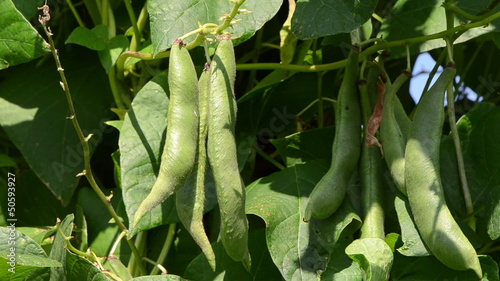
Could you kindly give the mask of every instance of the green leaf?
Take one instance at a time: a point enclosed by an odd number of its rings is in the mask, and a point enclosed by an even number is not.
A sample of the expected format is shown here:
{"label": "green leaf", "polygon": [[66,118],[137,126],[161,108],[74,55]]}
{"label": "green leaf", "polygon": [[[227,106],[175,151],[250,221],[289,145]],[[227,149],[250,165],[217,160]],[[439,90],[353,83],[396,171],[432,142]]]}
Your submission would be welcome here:
{"label": "green leaf", "polygon": [[[53,259],[47,257],[47,255],[39,244],[23,233],[16,230],[16,228],[8,227],[0,227],[0,249],[0,280],[23,280],[31,272],[37,268],[46,267],[62,267],[61,263]],[[15,248],[15,252],[11,252],[12,248]]]}
{"label": "green leaf", "polygon": [[[396,2],[388,17],[384,18],[379,36],[388,41],[400,40],[438,33],[446,30],[446,22],[445,9],[441,6],[441,2],[433,0],[412,1],[408,0],[401,0]],[[421,44],[416,44],[410,45],[410,50],[412,54],[422,53],[430,50],[443,47],[447,44],[441,39],[436,40],[429,40]],[[490,24],[490,26],[470,29],[459,37],[453,44],[461,43],[489,32],[495,29],[496,25]],[[391,57],[395,58],[406,56],[406,47],[397,47],[391,49]],[[473,2],[483,3],[483,8],[489,4],[489,0],[474,1]],[[458,18],[455,18],[454,27],[461,24]],[[470,1],[459,1],[459,3],[472,2]]]}
{"label": "green leaf", "polygon": [[84,258],[74,254],[66,249],[66,254],[65,252],[66,259],[64,280],[70,280],[93,281],[109,281],[105,274],[103,273],[89,261]]}
{"label": "green leaf", "polygon": [[76,27],[65,42],[66,44],[73,43],[89,48],[89,49],[98,51],[98,53],[101,63],[106,71],[107,72],[114,66],[120,54],[126,50],[129,44],[129,41],[125,35],[118,35],[108,40],[108,27],[103,25],[99,25],[91,29],[84,27]]}
{"label": "green leaf", "polygon": [[106,48],[107,31],[107,27],[103,25],[98,25],[91,30],[85,27],[78,27],[74,29],[65,42],[66,45],[71,43],[80,45],[89,48],[89,49],[98,51],[103,50]]}
{"label": "green leaf", "polygon": [[[406,257],[401,255],[396,252],[394,256],[394,262],[391,274],[392,280],[403,281],[413,281],[417,280],[436,281],[450,280],[463,281],[478,281],[477,276],[474,271],[470,270],[464,271],[459,271],[451,269],[445,266],[433,256],[423,257]],[[499,272],[498,265],[490,256],[479,256],[479,259],[483,273],[483,277],[480,281],[499,281]]]}
{"label": "green leaf", "polygon": [[60,280],[64,279],[66,268],[68,267],[67,260],[67,241],[65,238],[71,236],[73,229],[74,214],[69,214],[71,215],[66,216],[59,226],[59,231],[56,233],[49,257],[60,262],[64,265],[64,267],[58,268],[51,268],[50,280]]}
{"label": "green leaf", "polygon": [[107,73],[115,65],[118,58],[127,48],[129,45],[129,40],[123,35],[119,35],[112,38],[108,41],[106,43],[105,49],[98,52],[99,57],[102,65]]}
{"label": "green leaf", "polygon": [[0,154],[0,167],[17,167],[17,165],[14,160],[7,155],[3,154]]}
{"label": "green leaf", "polygon": [[2,11],[2,15],[0,18],[0,70],[12,66],[30,61],[48,52],[49,51],[45,47],[47,44],[21,13],[15,7],[11,0],[0,0],[0,11]]}
{"label": "green leaf", "polygon": [[24,234],[29,237],[34,241],[41,246],[51,243],[52,243],[52,240],[47,238],[56,232],[56,229],[52,227],[16,227],[16,230],[23,233]]}
{"label": "green leaf", "polygon": [[378,281],[389,280],[389,276],[393,260],[393,255],[391,249],[384,240],[377,238],[366,238],[362,239],[358,239],[352,242],[345,250],[349,257],[358,263],[364,269],[364,276],[363,280],[370,281]]}
{"label": "green leaf", "polygon": [[[146,84],[136,96],[131,107],[126,116],[122,127],[119,141],[123,199],[126,207],[129,222],[131,222],[138,206],[148,195],[156,179],[156,175],[159,169],[164,132],[166,127],[166,118],[168,106],[168,84],[167,73],[161,73]],[[134,235],[140,231],[179,221],[174,205],[175,197],[171,197],[147,214],[135,229],[131,230],[130,236]]]}
{"label": "green leaf", "polygon": [[219,280],[230,280],[247,281],[251,280],[268,281],[281,280],[281,276],[279,272],[272,262],[269,252],[266,248],[265,235],[264,229],[258,229],[249,232],[249,248],[252,261],[259,261],[253,262],[252,267],[250,272],[246,271],[242,263],[234,261],[227,255],[221,242],[211,243],[216,256],[216,261],[217,267],[215,272],[213,272],[206,258],[203,254],[198,255],[189,265],[184,275],[188,280],[206,281]]}
{"label": "green leaf", "polygon": [[342,33],[347,33],[359,27],[369,19],[374,11],[377,1],[373,0],[350,1],[336,0],[298,0],[295,12],[292,21],[292,31],[298,38],[304,40],[309,39]]}
{"label": "green leaf", "polygon": [[[24,170],[16,179],[17,184],[16,195],[16,204],[23,207],[16,209],[16,216],[18,217],[18,221],[24,225],[51,225],[55,224],[55,219],[65,217],[72,209],[74,205],[70,204],[65,208],[62,206],[61,201],[54,197],[54,194],[42,183],[33,170]],[[33,190],[36,190],[36,196],[33,196]],[[39,211],[43,209],[43,213]]]}
{"label": "green leaf", "polygon": [[411,212],[407,198],[403,198],[399,196],[396,196],[394,205],[397,213],[398,219],[401,229],[401,238],[404,244],[404,245],[397,249],[400,253],[406,256],[427,256],[431,255],[426,248],[420,236],[412,219]]}
{"label": "green leaf", "polygon": [[285,159],[287,167],[290,167],[297,164],[302,164],[309,161],[316,160],[322,160],[329,161],[331,158],[331,149],[324,149],[330,147],[333,141],[335,129],[334,127],[325,127],[327,128],[315,129],[293,134],[280,139],[272,140],[271,142],[278,150],[281,157]]}
{"label": "green leaf", "polygon": [[108,269],[114,274],[120,278],[124,281],[128,281],[132,279],[132,277],[129,270],[116,255],[112,255],[114,256],[108,256],[104,265],[103,264],[104,268]]}
{"label": "green leaf", "polygon": [[[59,84],[60,78],[55,64],[49,63],[38,67],[33,63],[27,63],[2,72],[2,91],[0,91],[0,124],[14,144],[19,148],[29,165],[40,179],[64,205],[68,204],[79,179],[76,175],[84,170],[84,165],[82,149],[72,122],[68,118],[68,107],[64,92]],[[61,50],[60,54],[68,81],[78,119],[85,135],[93,132],[93,136],[89,142],[92,149],[102,140],[103,135],[111,129],[102,123],[113,115],[108,108],[113,106],[108,81],[97,60],[95,54],[81,48],[75,48],[75,52],[69,55]]]}
{"label": "green leaf", "polygon": [[[123,123],[119,140],[120,154],[121,177],[123,197],[130,223],[138,206],[148,195],[156,179],[159,169],[162,149],[165,141],[166,119],[168,107],[168,84],[167,73],[165,72],[156,76],[142,88],[135,98],[131,108],[128,112]],[[135,229],[131,229],[129,235],[132,236],[141,231],[166,224],[174,223],[179,221],[175,207],[175,195],[171,197],[147,214],[139,223]],[[216,203],[214,186],[212,177],[206,176],[206,200],[205,211],[210,210]],[[206,175],[212,175],[209,171]]]}
{"label": "green leaf", "polygon": [[[335,266],[342,265],[332,275],[336,274],[343,275],[342,270],[350,270],[351,262],[338,262],[349,258],[335,249],[336,242],[351,236],[360,226],[360,219],[345,202],[337,212],[329,218],[324,220],[312,220],[308,223],[303,222],[302,215],[307,202],[307,197],[325,172],[325,168],[313,162],[305,164],[298,164],[292,167],[260,179],[251,184],[247,188],[246,210],[248,214],[254,214],[262,218],[266,223],[266,234],[267,244],[273,260],[286,280],[317,280],[323,271],[329,267],[328,260]],[[357,276],[362,276],[360,271]]]}
{"label": "green leaf", "polygon": [[478,215],[478,226],[486,232],[493,241],[500,237],[500,229],[499,225],[500,219],[500,168],[498,164],[500,161],[500,132],[499,128],[500,120],[500,107],[494,105],[490,103],[480,103],[468,113],[461,118],[457,123],[463,145],[465,168],[475,210],[483,210]]}
{"label": "green leaf", "polygon": [[[109,223],[112,217],[98,196],[91,188],[87,187],[79,189],[77,200],[77,206],[83,210],[88,228],[88,239],[90,243],[90,247],[97,256],[107,256],[116,238],[120,231],[117,225],[113,223]],[[112,204],[119,216],[125,216],[124,212],[120,212],[121,194],[118,192],[113,194],[112,200]],[[117,256],[122,255],[125,249],[125,255],[131,255],[128,246],[123,247],[122,245],[118,244],[119,245],[114,253]],[[110,195],[108,190],[103,190],[106,196]]]}
{"label": "green leaf", "polygon": [[[151,36],[154,47],[154,55],[169,48],[174,41],[185,34],[198,28],[197,23],[211,23],[222,24],[219,18],[231,12],[234,4],[228,0],[212,1],[214,0],[186,0],[182,1],[172,0],[152,0],[148,2],[148,11],[150,15],[151,29]],[[237,15],[235,19],[241,19],[241,22],[226,30],[235,38],[235,45],[247,40],[270,19],[275,15],[281,6],[283,0],[270,0],[266,1],[252,0],[248,0],[239,8],[250,10],[251,13]],[[184,42],[188,43],[194,39],[193,35]]]}
{"label": "green leaf", "polygon": [[38,12],[37,8],[42,6],[45,2],[42,0],[35,0],[31,1],[21,0],[13,0],[13,2],[16,7],[24,16],[28,21],[33,18],[34,15]]}

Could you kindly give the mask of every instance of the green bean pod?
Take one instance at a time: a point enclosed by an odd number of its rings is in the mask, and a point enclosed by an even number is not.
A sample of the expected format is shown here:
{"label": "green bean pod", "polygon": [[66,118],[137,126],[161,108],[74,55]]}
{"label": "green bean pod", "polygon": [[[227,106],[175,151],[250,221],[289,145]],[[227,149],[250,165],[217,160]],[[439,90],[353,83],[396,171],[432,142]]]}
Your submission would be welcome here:
{"label": "green bean pod", "polygon": [[237,152],[234,134],[237,108],[234,93],[234,84],[236,73],[236,65],[233,45],[231,39],[226,36],[221,38],[211,63],[210,76],[208,135],[207,147],[208,157],[213,173],[216,185],[217,196],[221,217],[221,241],[229,256],[236,261],[242,261],[248,270],[250,266],[250,256],[248,250],[248,223],[245,212],[245,188],[239,172],[237,157]]}
{"label": "green bean pod", "polygon": [[178,40],[172,45],[169,62],[168,77],[170,97],[167,118],[167,126],[166,137],[158,176],[148,196],[143,201],[138,208],[135,214],[133,225],[133,229],[143,216],[161,203],[183,186],[194,167],[198,143],[198,79],[195,68],[188,51],[183,45],[182,41]]}
{"label": "green bean pod", "polygon": [[199,81],[199,135],[197,161],[195,171],[185,185],[176,193],[176,207],[179,218],[185,227],[202,250],[210,265],[214,272],[216,268],[216,258],[204,228],[203,221],[205,198],[205,181],[207,158],[206,146],[208,111],[208,100],[210,76],[209,75],[209,69],[205,69],[201,75]]}
{"label": "green bean pod", "polygon": [[478,277],[482,278],[482,270],[475,250],[454,219],[446,203],[440,176],[439,153],[441,134],[444,118],[443,102],[445,90],[455,77],[456,69],[448,65],[428,92],[422,97],[415,112],[405,152],[406,163],[405,168],[405,181],[410,205],[417,228],[424,242],[435,257],[445,265],[456,270],[474,270]]}
{"label": "green bean pod", "polygon": [[335,138],[332,147],[332,160],[330,168],[327,172],[317,184],[310,195],[304,214],[304,221],[309,221],[311,216],[318,219],[323,219],[328,217],[334,213],[340,206],[344,199],[347,187],[351,176],[358,163],[360,152],[361,123],[359,98],[357,92],[357,83],[359,71],[358,60],[359,53],[355,50],[351,50],[347,63],[342,84],[339,91],[335,113]]}
{"label": "green bean pod", "polygon": [[407,194],[405,184],[405,161],[404,154],[405,156],[406,139],[402,131],[395,115],[398,99],[396,95],[399,89],[408,79],[410,74],[406,72],[402,72],[397,78],[392,85],[389,86],[384,96],[384,109],[380,129],[380,135],[381,141],[384,151],[384,156],[392,178],[398,190],[405,195]]}
{"label": "green bean pod", "polygon": [[[363,205],[364,217],[361,229],[361,238],[378,238],[385,239],[384,228],[383,191],[383,182],[384,165],[381,153],[379,147],[369,146],[363,144],[361,150],[361,158],[359,167],[359,171],[361,184],[361,194]],[[367,82],[366,80],[360,80],[358,86],[361,100],[363,121],[366,132],[373,106],[370,100]]]}

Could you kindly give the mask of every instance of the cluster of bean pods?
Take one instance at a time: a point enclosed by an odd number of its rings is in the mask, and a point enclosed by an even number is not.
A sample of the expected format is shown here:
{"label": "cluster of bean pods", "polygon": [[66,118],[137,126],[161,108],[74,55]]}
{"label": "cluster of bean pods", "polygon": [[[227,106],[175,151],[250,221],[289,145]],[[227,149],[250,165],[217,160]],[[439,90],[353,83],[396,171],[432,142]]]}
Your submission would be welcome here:
{"label": "cluster of bean pods", "polygon": [[236,66],[233,43],[228,34],[218,37],[219,44],[210,63],[206,65],[199,79],[189,53],[181,40],[176,40],[171,49],[168,74],[170,97],[167,119],[167,133],[158,176],[149,194],[136,210],[132,227],[136,227],[143,216],[171,196],[176,195],[176,207],[180,219],[195,241],[199,245],[213,270],[217,267],[215,255],[204,229],[203,219],[205,196],[205,178],[208,164],[209,164],[215,181],[221,220],[220,239],[228,255],[236,261],[241,261],[248,270],[251,262],[248,247],[248,223],[245,213],[245,191],[238,167],[234,132],[237,108],[234,93],[234,84],[236,72]]}
{"label": "cluster of bean pods", "polygon": [[[335,137],[332,148],[332,161],[329,170],[317,184],[310,195],[304,214],[304,221],[308,221],[313,217],[320,220],[329,217],[338,209],[344,199],[349,181],[358,165],[361,179],[363,204],[365,214],[361,237],[384,238],[383,223],[383,210],[381,200],[383,189],[382,154],[395,186],[408,199],[415,225],[423,241],[431,253],[446,266],[456,270],[473,270],[481,279],[482,271],[476,251],[455,220],[447,206],[439,172],[439,149],[444,119],[443,101],[446,90],[456,75],[456,67],[450,63],[440,75],[436,82],[423,96],[417,106],[412,120],[408,117],[396,95],[397,91],[409,77],[409,73],[404,72],[392,83],[382,81],[377,73],[373,82],[379,90],[379,102],[375,108],[372,118],[364,115],[361,123],[359,95],[366,96],[366,87],[359,85],[366,84],[368,80],[358,81],[358,51],[353,48],[348,58],[346,67],[335,110]],[[376,131],[380,124],[380,145],[373,135]],[[362,142],[361,124],[364,123],[366,142]],[[380,149],[368,146],[378,144]]]}

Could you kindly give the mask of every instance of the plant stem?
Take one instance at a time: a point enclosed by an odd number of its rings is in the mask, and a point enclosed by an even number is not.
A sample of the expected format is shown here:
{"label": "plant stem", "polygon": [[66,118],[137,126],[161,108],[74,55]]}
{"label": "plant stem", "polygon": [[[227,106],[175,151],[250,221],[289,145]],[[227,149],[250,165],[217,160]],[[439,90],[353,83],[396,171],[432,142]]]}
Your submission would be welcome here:
{"label": "plant stem", "polygon": [[[470,191],[467,180],[461,145],[460,138],[456,124],[455,109],[455,97],[453,89],[453,81],[448,87],[447,92],[448,116],[450,127],[454,144],[455,152],[457,159],[458,171],[465,203],[466,209],[466,214],[469,215],[474,212]],[[445,38],[447,47],[448,59],[448,63],[454,63],[453,54],[453,44],[450,38],[451,36]],[[454,23],[454,12],[451,10],[446,10],[447,28],[452,30]],[[468,223],[475,231],[475,221],[474,216],[470,216]]]}
{"label": "plant stem", "polygon": [[[80,176],[84,175],[93,189],[101,200],[119,228],[123,231],[128,232],[126,227],[112,205],[110,199],[104,194],[94,178],[90,164],[91,155],[90,151],[89,140],[93,135],[84,136],[83,132],[77,118],[69,86],[54,43],[50,29],[46,26],[47,21],[46,19],[49,9],[47,5],[43,6],[48,8],[44,11],[44,15],[39,17],[39,20],[46,34],[49,41],[50,49],[53,55],[61,80],[60,84],[65,94],[70,114],[71,115],[67,118],[71,120],[79,139],[83,149],[84,163],[84,170],[76,176]],[[135,256],[140,257],[138,252],[131,240],[126,240]],[[145,272],[142,263],[141,266],[141,271]]]}
{"label": "plant stem", "polygon": [[[161,251],[156,262],[156,264],[161,265],[165,260],[167,256],[174,239],[175,238],[176,224],[174,223],[175,224],[170,224],[169,227],[166,239]],[[156,275],[160,270],[159,266],[155,266],[152,270],[150,274],[151,275]]]}
{"label": "plant stem", "polygon": [[116,71],[115,67],[113,67],[109,70],[108,74],[108,78],[111,90],[112,93],[118,109],[125,109],[127,108],[124,103],[121,97],[119,88],[118,87],[118,82],[116,78]]}
{"label": "plant stem", "polygon": [[218,26],[215,31],[215,34],[221,34],[225,29],[233,24],[232,21],[237,14],[239,13],[239,9],[241,5],[246,1],[244,0],[237,0],[232,2],[236,3],[235,4],[233,7],[232,11],[227,16],[226,14],[224,22],[223,24]]}
{"label": "plant stem", "polygon": [[138,27],[137,22],[133,8],[130,2],[130,0],[124,0],[124,3],[130,20],[134,31],[134,34],[132,38],[129,49],[131,51],[135,51],[139,48],[140,44],[141,33],[140,32]]}
{"label": "plant stem", "polygon": [[257,153],[258,154],[268,161],[276,167],[281,170],[287,169],[286,168],[286,167],[267,154],[259,148],[260,147],[255,146],[255,149]]}
{"label": "plant stem", "polygon": [[444,52],[441,52],[439,57],[434,66],[432,70],[430,71],[429,76],[423,89],[421,95],[421,97],[427,92],[429,88],[433,78],[438,70],[440,65],[444,58],[446,54],[446,51],[442,51]]}
{"label": "plant stem", "polygon": [[322,72],[317,74],[317,94],[319,102],[318,107],[318,128],[323,128],[324,124],[324,116],[323,97],[323,93],[322,89],[323,79],[324,72]]}
{"label": "plant stem", "polygon": [[85,25],[81,18],[80,17],[73,4],[71,0],[66,0],[66,2],[68,5],[74,16],[78,23],[80,27],[85,27]]}
{"label": "plant stem", "polygon": [[[432,40],[445,38],[453,35],[458,32],[463,32],[473,28],[481,27],[500,17],[500,12],[498,12],[480,21],[475,22],[463,25],[459,25],[453,28],[433,34],[411,38],[387,42],[382,42],[374,45],[361,52],[359,56],[359,61],[361,61],[365,58],[378,51],[395,47],[403,47],[403,46],[421,43]],[[270,70],[279,69],[303,72],[316,72],[332,70],[342,68],[346,66],[346,60],[342,60],[336,62],[318,65],[291,65],[293,64],[286,65],[278,63],[268,63],[246,64],[237,64],[237,70],[252,70],[256,69],[263,70]]]}
{"label": "plant stem", "polygon": [[[471,197],[470,190],[468,186],[464,162],[461,146],[460,138],[456,124],[455,112],[454,105],[455,101],[454,98],[453,85],[449,84],[447,92],[448,116],[450,125],[451,133],[453,139],[457,161],[458,168],[460,181],[464,198],[466,210],[466,214],[469,215],[473,213],[474,209]],[[475,229],[474,225],[472,223],[471,226]]]}

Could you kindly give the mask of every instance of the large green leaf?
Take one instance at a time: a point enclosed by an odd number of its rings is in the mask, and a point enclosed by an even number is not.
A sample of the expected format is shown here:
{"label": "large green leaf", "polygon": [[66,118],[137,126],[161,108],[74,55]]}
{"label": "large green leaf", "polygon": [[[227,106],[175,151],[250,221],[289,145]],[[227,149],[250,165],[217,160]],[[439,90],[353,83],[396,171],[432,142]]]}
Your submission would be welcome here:
{"label": "large green leaf", "polygon": [[[462,271],[453,270],[445,266],[433,256],[423,257],[406,257],[401,255],[396,252],[394,256],[394,262],[391,274],[392,280],[399,281],[413,281],[417,280],[434,281],[452,280],[461,281],[478,281],[477,276],[472,270]],[[490,256],[479,256],[479,259],[483,273],[483,277],[480,281],[499,281],[499,270],[498,265]]]}
{"label": "large green leaf", "polygon": [[478,225],[481,229],[485,230],[492,240],[497,240],[500,236],[500,166],[497,164],[500,163],[500,122],[500,107],[494,105],[490,103],[481,103],[458,121],[457,125],[460,131],[460,135],[463,146],[465,168],[475,210],[483,210],[478,214],[479,218]]}
{"label": "large green leaf", "polygon": [[331,149],[327,149],[332,145],[335,129],[335,128],[331,126],[325,128],[315,129],[290,135],[283,138],[270,141],[277,148],[281,156],[285,161],[288,168],[296,164],[299,164],[314,160],[322,160],[329,161],[331,158]]}
{"label": "large green leaf", "polygon": [[12,66],[30,61],[49,51],[45,47],[47,43],[43,39],[27,20],[16,8],[11,0],[0,0],[0,11],[2,11],[2,15],[0,18],[0,70]]}
{"label": "large green leaf", "polygon": [[81,256],[73,254],[73,253],[66,249],[66,253],[65,275],[63,280],[68,280],[91,281],[107,281],[109,280],[103,272],[102,272],[89,261]]}
{"label": "large green leaf", "polygon": [[[113,223],[110,223],[111,217],[105,206],[95,192],[90,188],[82,188],[78,190],[77,205],[83,210],[88,230],[88,239],[90,243],[90,247],[97,256],[107,256],[116,238],[120,231],[117,225]],[[119,216],[125,217],[123,210],[119,208],[120,204],[123,206],[120,192],[114,192],[112,198],[112,204]],[[120,243],[114,253],[117,256],[123,255],[123,249],[129,250],[125,252],[126,256],[131,254],[128,245],[122,248]],[[104,191],[107,197],[109,196],[108,192]]]}
{"label": "large green leaf", "polygon": [[[433,34],[446,30],[446,22],[445,9],[441,7],[442,1],[428,0],[415,1],[405,0],[401,0],[396,2],[388,17],[383,22],[379,36],[388,41],[400,40]],[[416,44],[409,46],[412,54],[419,53],[446,46],[444,39],[436,39],[427,41],[421,44]],[[481,35],[495,30],[497,21],[495,24],[490,24],[489,26],[471,29],[460,36],[454,43],[464,42]],[[458,6],[462,6],[470,12],[474,13],[485,7],[489,4],[489,0],[479,0],[481,1],[459,1]],[[391,57],[400,57],[406,55],[406,50],[403,46],[391,49]],[[455,18],[455,26],[462,24],[458,18]],[[474,3],[472,4],[466,4],[466,2]]]}
{"label": "large green leaf", "polygon": [[404,245],[397,249],[400,253],[406,256],[427,256],[431,255],[426,248],[417,230],[412,218],[408,200],[407,198],[402,198],[402,196],[396,196],[394,203],[398,218],[401,230],[401,237]]}
{"label": "large green leaf", "polygon": [[[38,243],[23,233],[17,231],[15,227],[0,227],[0,280],[23,280],[29,273],[37,268],[48,267],[62,267],[61,263],[53,259],[48,258],[46,253]],[[11,248],[15,248],[15,252],[11,253]]]}
{"label": "large green leaf", "polygon": [[[361,280],[361,270],[351,270],[352,262],[338,245],[347,245],[339,241],[349,240],[352,234],[360,225],[360,220],[346,201],[334,215],[324,220],[318,220],[312,219],[309,223],[305,223],[302,217],[307,201],[307,197],[325,172],[325,168],[317,163],[311,162],[306,164],[298,164],[282,171],[260,179],[251,184],[247,188],[247,213],[256,215],[265,220],[267,228],[266,233],[267,244],[273,260],[286,280],[317,280],[325,270],[335,267],[335,272],[329,272],[330,276],[335,276],[339,278],[352,278],[344,280]],[[344,270],[349,271],[349,274],[344,274]]]}
{"label": "large green leaf", "polygon": [[31,1],[21,0],[13,0],[13,2],[17,9],[18,10],[24,15],[27,20],[29,20],[39,11],[37,8],[42,6],[44,2],[43,0],[35,0]]}
{"label": "large green leaf", "polygon": [[[162,148],[161,144],[164,140],[164,132],[166,128],[166,117],[168,106],[168,81],[166,72],[156,76],[142,88],[135,98],[130,109],[127,114],[121,130],[119,141],[123,199],[125,204],[129,222],[131,222],[138,206],[148,195],[156,179],[156,175],[159,169]],[[129,235],[134,235],[141,230],[149,229],[161,225],[179,221],[174,205],[175,199],[171,197],[150,212],[146,214],[144,218]]]}
{"label": "large green leaf", "polygon": [[[168,84],[167,73],[163,73],[156,76],[142,88],[135,98],[122,126],[119,142],[120,149],[121,177],[123,198],[130,223],[139,205],[149,193],[155,181],[159,169],[162,149],[165,141],[166,119],[168,107]],[[174,195],[150,212],[144,217],[135,229],[131,229],[130,237],[143,230],[152,228],[162,225],[179,221],[175,207]],[[213,178],[209,171],[206,181],[206,197],[205,212],[213,208],[216,202]],[[191,181],[185,184],[192,184]]]}
{"label": "large green leaf", "polygon": [[252,259],[252,267],[250,272],[246,271],[242,263],[232,260],[225,251],[221,242],[216,242],[212,244],[216,257],[216,261],[217,267],[215,273],[211,268],[205,256],[201,254],[190,263],[183,276],[189,280],[205,281],[220,280],[229,280],[248,281],[252,280],[267,281],[271,281],[280,280],[280,273],[273,264],[268,250],[266,249],[265,234],[264,229],[259,229],[249,232],[249,248]]}
{"label": "large green leaf", "polygon": [[298,0],[295,12],[292,21],[292,32],[300,39],[308,39],[343,33],[347,33],[359,27],[369,19],[374,11],[377,1],[373,0],[347,1],[341,0]]}
{"label": "large green leaf", "polygon": [[385,241],[379,238],[364,238],[360,239],[354,240],[345,250],[349,257],[358,263],[363,268],[364,274],[363,280],[369,281],[388,280],[393,260],[393,254],[391,249]]}
{"label": "large green leaf", "polygon": [[[64,209],[60,201],[56,199],[49,189],[48,190],[45,186],[35,174],[32,170],[28,169],[21,173],[17,173],[15,178],[17,187],[15,195],[16,205],[20,207],[16,209],[15,217],[16,215],[18,225],[29,226],[35,226],[54,225],[57,217],[62,218],[72,211],[74,206],[70,204]],[[7,210],[8,203],[7,192],[0,192],[0,207],[3,210]],[[35,190],[37,196],[33,196]]]}
{"label": "large green leaf", "polygon": [[[35,63],[28,63],[1,72],[3,80],[0,95],[0,124],[6,132],[13,143],[17,146],[32,169],[41,180],[63,204],[67,205],[71,198],[79,179],[76,175],[83,171],[84,164],[81,146],[69,116],[69,112],[65,96],[59,84],[60,78],[54,63],[49,63],[36,67]],[[95,54],[81,48],[74,48],[72,55],[61,51],[60,54],[72,95],[77,117],[85,134],[94,133],[90,141],[91,149],[100,142],[103,136],[109,128],[103,122],[112,116],[112,112],[108,109],[113,106],[108,82],[104,72],[101,68]]]}
{"label": "large green leaf", "polygon": [[65,275],[66,268],[68,267],[67,260],[67,242],[66,238],[71,236],[73,231],[73,227],[74,215],[70,214],[63,219],[60,223],[59,227],[59,231],[56,233],[49,257],[58,261],[62,263],[64,267],[56,268],[51,268],[50,281],[63,280]]}
{"label": "large green leaf", "polygon": [[[181,1],[173,0],[150,0],[148,3],[148,10],[150,15],[151,27],[151,36],[154,47],[154,54],[169,48],[175,40],[185,34],[198,28],[198,22],[203,23],[211,23],[222,24],[219,18],[231,12],[234,4],[228,0],[185,0]],[[236,19],[241,19],[241,22],[226,30],[231,32],[231,36],[236,37],[235,44],[246,41],[248,39],[269,20],[276,14],[282,4],[282,0],[270,0],[266,1],[252,0],[247,0],[240,8],[250,10],[252,13],[236,15]],[[194,37],[190,37],[186,42],[192,41]]]}

